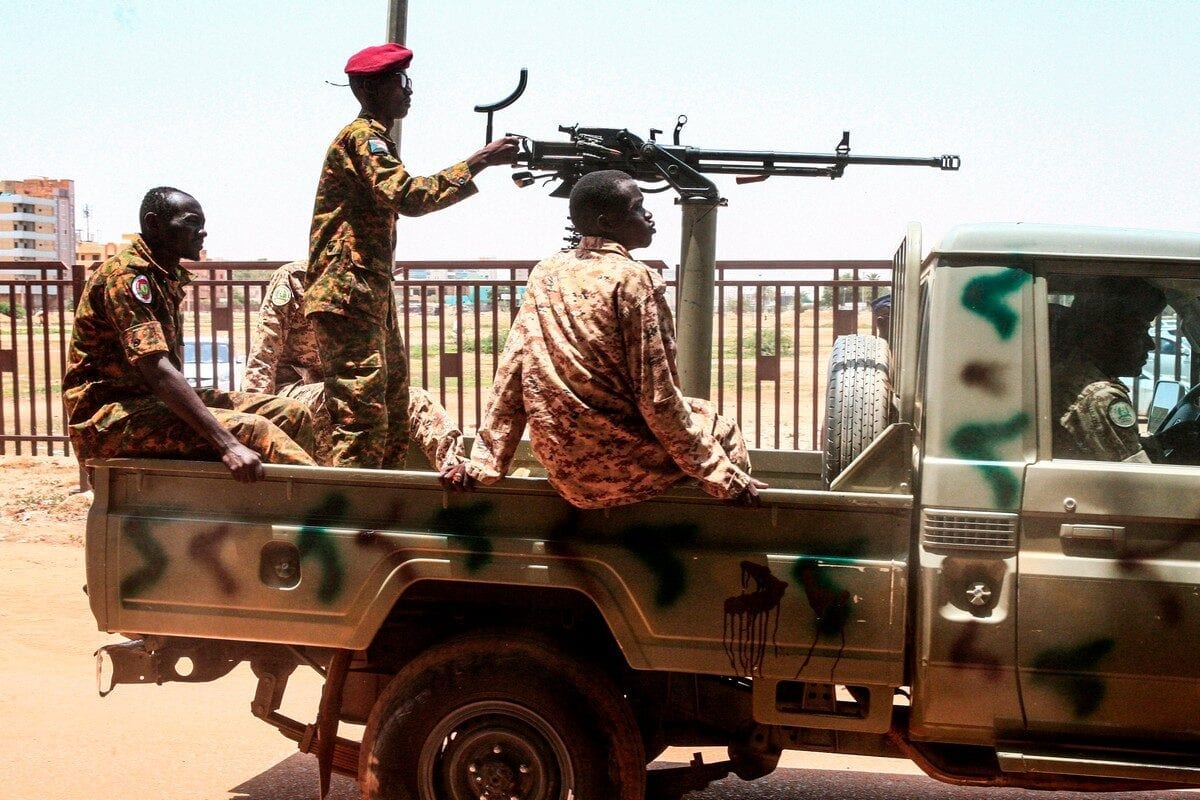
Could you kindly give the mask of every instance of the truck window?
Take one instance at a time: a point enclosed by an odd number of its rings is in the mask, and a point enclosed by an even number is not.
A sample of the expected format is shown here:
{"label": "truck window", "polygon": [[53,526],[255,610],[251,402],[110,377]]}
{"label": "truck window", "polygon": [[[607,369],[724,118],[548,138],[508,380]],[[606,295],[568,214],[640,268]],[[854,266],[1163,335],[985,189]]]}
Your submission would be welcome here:
{"label": "truck window", "polygon": [[1191,343],[1185,335],[1184,317],[1171,303],[1188,308],[1200,292],[1200,282],[1146,279],[1138,276],[1048,276],[1048,308],[1053,458],[1120,461],[1160,460],[1161,453],[1147,425],[1147,412],[1158,381],[1176,381],[1186,390],[1192,383]]}

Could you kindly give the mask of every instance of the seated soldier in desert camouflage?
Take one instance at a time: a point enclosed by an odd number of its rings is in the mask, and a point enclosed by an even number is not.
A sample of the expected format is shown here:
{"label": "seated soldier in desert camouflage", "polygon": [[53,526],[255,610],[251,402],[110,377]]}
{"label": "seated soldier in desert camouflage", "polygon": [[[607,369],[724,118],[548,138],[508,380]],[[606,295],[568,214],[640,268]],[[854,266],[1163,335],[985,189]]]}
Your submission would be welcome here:
{"label": "seated soldier in desert camouflage", "polygon": [[191,274],[181,266],[180,259],[198,260],[206,234],[204,213],[194,197],[168,186],[148,191],[140,209],[141,236],[103,264],[87,279],[77,305],[63,390],[71,441],[81,462],[93,457],[130,457],[219,458],[239,481],[254,481],[263,475],[261,462],[311,465],[312,423],[308,408],[294,401],[265,395],[192,388],[181,373],[182,329],[181,301]]}
{"label": "seated soldier in desert camouflage", "polygon": [[649,245],[655,228],[635,182],[619,171],[599,171],[581,177],[570,195],[571,220],[582,237],[581,243],[538,264],[531,273],[523,303],[510,331],[468,463],[443,471],[443,480],[453,487],[469,488],[476,482],[491,483],[506,475],[527,422],[533,453],[546,469],[549,481],[567,501],[579,508],[604,508],[637,502],[654,496],[686,477],[694,478],[703,490],[721,499],[752,503],[765,484],[750,477],[748,454],[737,423],[717,415],[712,402],[684,397],[679,386],[672,316],[665,299],[665,285],[659,274],[631,258],[628,251]]}
{"label": "seated soldier in desert camouflage", "polygon": [[[332,427],[325,400],[325,383],[315,334],[303,311],[304,281],[308,262],[296,261],[278,267],[266,287],[242,382],[243,390],[273,394],[294,399],[305,404],[312,411],[315,437],[314,454],[319,464],[329,465]],[[408,408],[411,439],[416,442],[436,470],[464,460],[462,434],[442,405],[423,389],[410,386]]]}
{"label": "seated soldier in desert camouflage", "polygon": [[1077,294],[1071,306],[1055,314],[1051,322],[1051,378],[1053,429],[1053,451],[1055,458],[1139,462],[1161,461],[1164,448],[1191,447],[1198,431],[1195,421],[1174,426],[1156,437],[1139,435],[1138,416],[1127,387],[1119,378],[1139,375],[1155,343],[1147,330],[1167,304],[1164,292],[1140,278],[1109,277],[1101,279]]}

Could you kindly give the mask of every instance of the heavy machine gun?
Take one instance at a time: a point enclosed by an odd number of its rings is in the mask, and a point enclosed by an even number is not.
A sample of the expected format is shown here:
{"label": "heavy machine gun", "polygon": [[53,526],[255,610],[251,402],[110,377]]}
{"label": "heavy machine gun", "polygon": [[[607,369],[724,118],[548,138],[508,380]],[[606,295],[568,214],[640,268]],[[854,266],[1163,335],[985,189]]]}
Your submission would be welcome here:
{"label": "heavy machine gun", "polygon": [[656,137],[663,132],[653,128],[647,141],[625,129],[560,126],[558,131],[568,134],[570,141],[541,141],[524,138],[516,164],[543,173],[519,172],[513,176],[518,185],[527,186],[541,180],[560,181],[550,196],[567,197],[576,181],[585,173],[601,169],[614,169],[626,172],[641,184],[665,183],[659,188],[642,187],[643,192],[673,189],[684,199],[718,200],[720,191],[704,174],[730,174],[738,176],[738,183],[760,181],[772,176],[784,176],[841,178],[848,165],[928,166],[947,171],[958,171],[960,164],[959,156],[907,157],[851,155],[848,130],[843,132],[841,140],[832,153],[818,153],[703,149],[681,145],[680,134],[687,121],[686,115],[680,115],[674,130],[673,144],[660,143]]}
{"label": "heavy machine gun", "polygon": [[[678,116],[671,145],[656,140],[663,131],[651,128],[647,141],[626,129],[559,126],[558,131],[568,135],[568,141],[542,141],[523,136],[515,166],[527,169],[512,176],[518,186],[528,186],[540,181],[559,181],[550,196],[567,198],[575,182],[584,174],[601,169],[614,169],[626,172],[642,185],[643,193],[674,189],[683,200],[719,201],[719,190],[704,174],[733,174],[741,184],[777,176],[841,178],[848,165],[928,166],[945,171],[958,171],[960,156],[907,157],[851,155],[849,131],[843,131],[842,138],[831,153],[725,150],[697,148],[681,144],[680,138],[688,116]],[[494,112],[511,105],[525,92],[528,71],[522,68],[518,86],[508,97],[494,104],[476,106],[475,111],[488,114],[486,141],[492,141]],[[666,184],[656,188],[645,185]]]}
{"label": "heavy machine gun", "polygon": [[[849,165],[925,166],[953,172],[960,168],[960,156],[906,157],[851,155],[848,130],[831,153],[722,150],[685,147],[680,140],[687,116],[678,116],[671,145],[656,140],[663,131],[652,129],[646,141],[626,129],[559,126],[559,131],[568,135],[568,141],[542,141],[522,136],[513,179],[521,187],[540,182],[558,182],[550,196],[567,198],[576,182],[586,173],[604,169],[622,170],[636,180],[644,193],[675,189],[682,214],[681,251],[677,280],[678,365],[682,388],[689,396],[708,397],[710,390],[712,323],[713,318],[717,209],[726,204],[717,187],[705,174],[735,174],[739,183],[756,182],[775,176],[841,178]],[[522,69],[518,86],[508,97],[491,105],[476,105],[475,111],[488,114],[485,142],[493,139],[493,114],[518,100],[527,86],[527,70]]]}

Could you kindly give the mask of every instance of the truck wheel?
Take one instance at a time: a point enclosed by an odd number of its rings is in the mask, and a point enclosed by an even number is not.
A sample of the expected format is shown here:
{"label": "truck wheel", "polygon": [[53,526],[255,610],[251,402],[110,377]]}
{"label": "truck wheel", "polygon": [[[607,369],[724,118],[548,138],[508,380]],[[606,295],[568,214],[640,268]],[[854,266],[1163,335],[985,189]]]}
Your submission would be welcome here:
{"label": "truck wheel", "polygon": [[459,637],[424,653],[405,666],[388,685],[373,708],[362,741],[359,770],[360,789],[364,800],[540,800],[643,799],[645,792],[645,758],[637,726],[625,698],[601,670],[570,659],[545,642],[527,635],[488,633]]}
{"label": "truck wheel", "polygon": [[827,487],[888,425],[890,404],[889,345],[881,336],[849,335],[837,339],[830,357],[822,438],[824,450],[821,475]]}

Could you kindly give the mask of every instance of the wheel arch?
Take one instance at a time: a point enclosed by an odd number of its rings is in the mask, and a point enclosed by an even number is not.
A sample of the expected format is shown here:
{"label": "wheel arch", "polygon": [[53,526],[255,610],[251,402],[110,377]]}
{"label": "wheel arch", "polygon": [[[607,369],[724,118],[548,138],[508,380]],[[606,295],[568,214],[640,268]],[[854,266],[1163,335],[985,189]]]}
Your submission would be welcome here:
{"label": "wheel arch", "polygon": [[520,629],[538,633],[570,655],[599,664],[615,679],[622,670],[647,665],[639,643],[620,610],[612,605],[607,615],[593,597],[576,587],[518,585],[441,579],[421,579],[408,584],[388,607],[370,633],[368,649],[374,654],[388,654],[384,661],[394,661],[397,667],[420,651],[461,634],[492,629]]}

